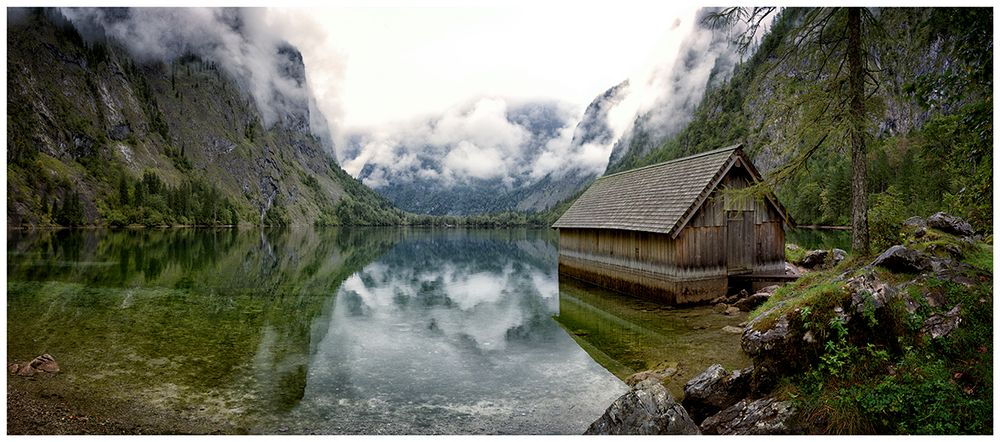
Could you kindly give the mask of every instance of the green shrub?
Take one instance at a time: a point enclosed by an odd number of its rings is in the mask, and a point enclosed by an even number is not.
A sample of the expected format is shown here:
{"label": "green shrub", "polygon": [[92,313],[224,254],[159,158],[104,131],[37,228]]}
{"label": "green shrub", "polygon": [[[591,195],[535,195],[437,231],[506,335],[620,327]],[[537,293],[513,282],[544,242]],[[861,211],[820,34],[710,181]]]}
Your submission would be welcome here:
{"label": "green shrub", "polygon": [[902,242],[901,233],[902,223],[905,219],[906,209],[899,193],[894,186],[890,186],[885,192],[872,196],[873,204],[869,211],[869,231],[872,250],[883,250]]}

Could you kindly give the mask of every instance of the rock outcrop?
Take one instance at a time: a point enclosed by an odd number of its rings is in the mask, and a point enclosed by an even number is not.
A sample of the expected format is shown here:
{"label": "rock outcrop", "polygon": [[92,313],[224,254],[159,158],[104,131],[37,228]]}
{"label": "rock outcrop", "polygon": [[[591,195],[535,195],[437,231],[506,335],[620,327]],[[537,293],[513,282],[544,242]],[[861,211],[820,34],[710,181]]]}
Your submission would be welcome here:
{"label": "rock outcrop", "polygon": [[715,364],[690,380],[684,385],[684,397],[682,404],[695,422],[701,422],[707,417],[727,408],[749,395],[750,391],[750,381],[753,371],[752,366],[729,374],[720,364]]}
{"label": "rock outcrop", "polygon": [[744,399],[705,420],[701,425],[702,433],[712,435],[763,435],[790,434],[795,432],[787,423],[795,411],[791,403],[786,401],[779,401],[773,398],[764,398],[758,400]]}
{"label": "rock outcrop", "polygon": [[930,267],[930,261],[926,255],[915,250],[899,245],[894,245],[875,258],[871,265],[882,267],[894,272],[911,273],[918,273],[927,269]]}
{"label": "rock outcrop", "polygon": [[20,376],[32,376],[39,372],[52,373],[58,373],[60,370],[59,366],[55,359],[49,354],[43,354],[35,358],[26,364],[14,363],[8,365],[8,372]]}
{"label": "rock outcrop", "polygon": [[939,212],[930,216],[926,221],[926,226],[933,228],[962,237],[971,237],[975,232],[971,225],[963,219],[953,216],[943,212]]}
{"label": "rock outcrop", "polygon": [[921,333],[935,339],[946,336],[959,326],[961,319],[959,315],[961,310],[960,305],[954,305],[956,306],[943,315],[933,315],[925,320],[921,329]]}
{"label": "rock outcrop", "polygon": [[598,420],[591,424],[585,434],[608,435],[675,435],[700,434],[699,428],[681,405],[677,402],[663,385],[655,380],[650,379],[641,382],[615,401]]}

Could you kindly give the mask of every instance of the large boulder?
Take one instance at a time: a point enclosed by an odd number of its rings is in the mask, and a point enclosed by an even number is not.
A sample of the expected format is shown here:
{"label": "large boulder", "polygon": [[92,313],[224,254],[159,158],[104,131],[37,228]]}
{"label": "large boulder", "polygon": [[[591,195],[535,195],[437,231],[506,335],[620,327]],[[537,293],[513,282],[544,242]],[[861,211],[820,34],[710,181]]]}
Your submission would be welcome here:
{"label": "large boulder", "polygon": [[684,385],[684,397],[682,404],[695,422],[700,422],[709,416],[729,407],[748,395],[750,391],[750,381],[753,371],[752,367],[740,370],[735,370],[731,375],[721,365],[715,364],[690,380]]}
{"label": "large boulder", "polygon": [[945,232],[964,237],[971,237],[975,232],[971,225],[963,219],[948,214],[943,212],[939,212],[929,216],[926,222],[928,226]]}
{"label": "large boulder", "polygon": [[871,265],[882,267],[893,272],[908,273],[918,273],[927,270],[930,266],[930,260],[926,255],[918,251],[899,245],[894,245],[875,258]]}
{"label": "large boulder", "polygon": [[808,269],[818,268],[823,266],[827,258],[828,252],[825,250],[811,250],[805,254],[800,263],[801,266]]}
{"label": "large boulder", "polygon": [[776,380],[782,375],[799,371],[811,365],[812,361],[822,350],[821,344],[801,324],[801,308],[787,310],[787,301],[781,301],[751,320],[744,329],[741,339],[741,348],[753,361],[754,371],[750,387],[753,392],[766,391],[773,387]]}
{"label": "large boulder", "polygon": [[918,216],[914,216],[904,220],[903,225],[905,227],[909,227],[915,229],[922,229],[927,227],[927,222],[922,218]]}
{"label": "large boulder", "polygon": [[700,434],[698,427],[685,410],[671,395],[663,385],[652,378],[638,384],[625,394],[612,403],[605,413],[586,430],[585,434],[608,435],[675,435]]}
{"label": "large boulder", "polygon": [[795,411],[791,403],[786,401],[779,401],[773,398],[766,398],[755,400],[747,398],[704,420],[701,425],[701,429],[704,434],[717,435],[763,435],[790,434],[795,431],[787,424]]}

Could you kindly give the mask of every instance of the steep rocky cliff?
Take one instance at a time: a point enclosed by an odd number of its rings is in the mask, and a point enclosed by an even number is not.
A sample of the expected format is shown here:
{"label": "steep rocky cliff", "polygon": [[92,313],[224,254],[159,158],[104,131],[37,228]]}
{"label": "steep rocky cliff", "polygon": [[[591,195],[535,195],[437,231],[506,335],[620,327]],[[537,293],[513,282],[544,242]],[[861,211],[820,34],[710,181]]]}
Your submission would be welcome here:
{"label": "steep rocky cliff", "polygon": [[[366,221],[398,222],[401,213],[388,202],[347,175],[323,146],[330,133],[322,116],[317,114],[306,81],[302,54],[287,43],[277,44],[271,54],[274,87],[264,96],[236,72],[252,72],[252,66],[227,66],[214,59],[190,52],[178,57],[140,57],[113,34],[102,32],[101,25],[129,20],[130,9],[102,10],[104,22],[86,28],[55,9],[9,10],[8,29],[8,225],[111,225],[372,223]],[[232,24],[235,33],[246,32],[236,14]]]}

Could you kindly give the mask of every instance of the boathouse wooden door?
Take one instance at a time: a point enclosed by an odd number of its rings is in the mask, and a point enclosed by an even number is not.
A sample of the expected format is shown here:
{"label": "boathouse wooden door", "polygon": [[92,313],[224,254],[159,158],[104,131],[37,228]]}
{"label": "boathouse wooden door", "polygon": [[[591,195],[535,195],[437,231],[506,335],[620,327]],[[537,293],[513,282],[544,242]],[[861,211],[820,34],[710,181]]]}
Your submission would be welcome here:
{"label": "boathouse wooden door", "polygon": [[752,272],[755,239],[754,234],[754,211],[728,210],[726,214],[727,224],[727,241],[726,248],[728,274],[743,274]]}

